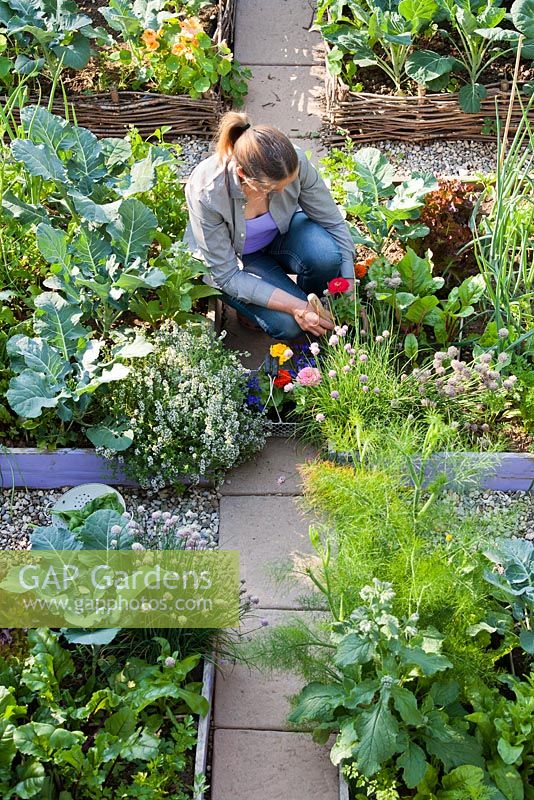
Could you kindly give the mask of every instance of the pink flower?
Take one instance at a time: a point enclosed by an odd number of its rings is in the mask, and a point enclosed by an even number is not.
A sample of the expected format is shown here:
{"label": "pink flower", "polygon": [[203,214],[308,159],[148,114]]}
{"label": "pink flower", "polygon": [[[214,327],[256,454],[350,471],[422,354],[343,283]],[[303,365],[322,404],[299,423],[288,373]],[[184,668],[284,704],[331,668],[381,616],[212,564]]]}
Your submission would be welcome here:
{"label": "pink flower", "polygon": [[329,378],[334,378],[337,376],[337,372],[336,371],[332,369],[333,370],[329,370],[328,375]]}
{"label": "pink flower", "polygon": [[350,367],[349,365],[345,365],[343,368],[343,372],[345,373],[349,373],[350,371]]}
{"label": "pink flower", "polygon": [[321,383],[322,377],[319,369],[312,367],[305,367],[298,372],[296,379],[297,383],[304,386],[317,386]]}
{"label": "pink flower", "polygon": [[324,422],[325,418],[325,415],[321,413],[318,413],[315,418],[317,422],[322,423],[320,422]]}
{"label": "pink flower", "polygon": [[283,386],[283,391],[286,393],[293,391],[294,387],[294,385],[291,381]]}
{"label": "pink flower", "polygon": [[311,343],[309,348],[312,355],[316,356],[319,354],[320,350],[318,343],[314,342],[312,343]]}
{"label": "pink flower", "polygon": [[339,342],[339,336],[334,334],[329,339],[329,345],[334,346],[338,344]]}
{"label": "pink flower", "polygon": [[339,397],[339,392],[335,390],[330,393],[331,398],[336,399],[340,398]]}

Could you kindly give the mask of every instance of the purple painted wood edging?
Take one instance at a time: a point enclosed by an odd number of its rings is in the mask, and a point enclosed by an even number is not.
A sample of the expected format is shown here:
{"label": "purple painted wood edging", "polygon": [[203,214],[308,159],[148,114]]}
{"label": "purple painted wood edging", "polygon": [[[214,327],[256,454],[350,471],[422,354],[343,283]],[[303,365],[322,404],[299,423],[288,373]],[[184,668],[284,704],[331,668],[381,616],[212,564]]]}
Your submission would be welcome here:
{"label": "purple painted wood edging", "polygon": [[[0,488],[22,487],[26,488],[49,489],[77,486],[84,483],[104,483],[108,485],[117,485],[135,487],[140,486],[137,482],[127,477],[119,465],[96,455],[95,449],[89,448],[83,449],[67,448],[51,451],[34,448],[5,448],[0,454]],[[199,482],[199,486],[212,486],[211,482],[204,479]],[[184,477],[183,484],[192,484],[191,479]]]}
{"label": "purple painted wood edging", "polygon": [[[437,471],[444,471],[453,481],[457,469],[460,477],[459,484],[461,485],[462,472],[470,466],[476,467],[477,462],[486,463],[480,482],[481,487],[485,489],[503,491],[534,491],[534,454],[514,453],[509,452],[501,453],[445,452],[436,454],[430,458],[426,471],[427,479],[431,478]],[[331,448],[330,453],[334,459],[341,463],[351,463],[352,458],[350,453],[338,452]]]}
{"label": "purple painted wood edging", "polygon": [[[2,488],[20,487],[49,489],[95,482],[111,485],[138,486],[136,482],[128,479],[118,465],[115,471],[111,462],[96,455],[93,449],[78,449],[68,448],[49,451],[32,448],[10,448],[0,453],[0,474]],[[492,466],[488,469],[482,482],[484,488],[495,490],[518,491],[534,490],[534,454],[506,453],[491,454]],[[488,454],[468,453],[442,453],[433,457],[434,462],[442,468],[445,460],[448,473],[454,474],[455,463],[467,460],[475,463],[481,458],[488,459]],[[348,454],[338,453],[337,458],[346,463]],[[203,481],[201,485],[209,485],[208,481]],[[184,477],[184,484],[189,481]]]}
{"label": "purple painted wood edging", "polygon": [[58,488],[96,482],[111,485],[138,486],[136,482],[128,479],[119,467],[114,471],[111,462],[97,455],[92,448],[82,449],[66,448],[53,451],[40,450],[36,448],[10,448],[0,454],[0,475],[3,488],[20,487],[47,489]]}

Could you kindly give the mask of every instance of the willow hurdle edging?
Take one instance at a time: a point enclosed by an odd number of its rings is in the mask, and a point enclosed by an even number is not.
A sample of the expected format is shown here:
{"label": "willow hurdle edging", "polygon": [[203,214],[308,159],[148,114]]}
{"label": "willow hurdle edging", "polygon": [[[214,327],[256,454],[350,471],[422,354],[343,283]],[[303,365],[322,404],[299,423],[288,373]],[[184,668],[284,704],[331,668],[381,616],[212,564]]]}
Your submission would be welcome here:
{"label": "willow hurdle edging", "polygon": [[[497,109],[503,125],[507,114],[510,99],[511,81],[503,81],[486,85],[487,97],[482,100],[480,113],[467,113],[461,110],[458,100],[458,93],[443,93],[427,94],[422,88],[420,96],[384,95],[353,91],[339,77],[330,73],[326,61],[325,76],[326,116],[330,129],[326,136],[326,143],[331,146],[342,144],[348,138],[363,143],[387,139],[410,142],[422,142],[437,139],[457,140],[462,139],[492,141],[496,140],[496,129],[483,131],[488,122],[494,121]],[[522,117],[522,105],[516,97],[513,104],[510,128],[510,136],[515,132]],[[534,122],[534,107],[529,115]],[[327,52],[330,46],[325,41]]]}
{"label": "willow hurdle edging", "polygon": [[[123,137],[133,125],[144,138],[152,135],[156,129],[166,126],[172,127],[165,138],[172,141],[177,135],[213,136],[225,106],[218,85],[210,97],[194,99],[187,95],[169,95],[146,91],[135,91],[111,89],[107,92],[91,94],[71,94],[66,97],[70,115],[75,118],[78,125],[89,129],[98,137]],[[218,0],[218,19],[213,41],[220,43],[224,40],[232,49],[235,24],[236,0]],[[60,116],[65,116],[65,99],[59,94],[53,101],[51,112]],[[47,108],[48,97],[30,97],[28,103],[39,103]],[[5,103],[5,98],[0,98],[0,103]]]}

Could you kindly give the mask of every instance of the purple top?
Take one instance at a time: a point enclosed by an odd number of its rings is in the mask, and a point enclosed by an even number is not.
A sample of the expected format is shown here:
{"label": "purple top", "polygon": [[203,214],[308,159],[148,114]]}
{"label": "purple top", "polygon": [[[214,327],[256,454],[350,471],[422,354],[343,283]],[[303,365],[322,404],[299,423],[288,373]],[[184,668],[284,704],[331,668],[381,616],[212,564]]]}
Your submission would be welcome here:
{"label": "purple top", "polygon": [[279,230],[270,212],[266,213],[254,218],[245,220],[246,228],[246,236],[243,251],[243,255],[255,252],[261,249],[271,243],[279,232]]}

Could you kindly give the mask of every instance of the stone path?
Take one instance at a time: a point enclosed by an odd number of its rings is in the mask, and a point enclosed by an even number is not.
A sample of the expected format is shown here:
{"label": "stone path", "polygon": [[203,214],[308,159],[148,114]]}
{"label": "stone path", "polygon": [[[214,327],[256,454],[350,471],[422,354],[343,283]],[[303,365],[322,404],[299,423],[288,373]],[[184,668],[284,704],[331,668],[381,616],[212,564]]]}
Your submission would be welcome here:
{"label": "stone path", "polygon": [[[243,664],[224,664],[217,673],[213,717],[213,754],[211,780],[211,800],[336,800],[338,796],[337,772],[329,760],[329,749],[316,746],[308,733],[291,730],[287,722],[289,698],[302,688],[302,679],[287,673],[264,674]],[[247,590],[261,599],[257,619],[247,620],[241,634],[246,638],[267,635],[269,628],[260,626],[259,619],[265,618],[271,626],[303,613],[301,595],[309,590],[309,584],[280,584],[275,577],[281,566],[296,566],[311,553],[308,531],[310,519],[297,508],[302,489],[297,465],[316,454],[308,448],[291,440],[270,439],[264,451],[254,460],[229,473],[221,489],[220,516],[220,548],[238,550]],[[321,121],[318,99],[323,91],[323,68],[319,62],[321,35],[309,31],[315,11],[309,0],[238,0],[236,21],[235,58],[252,69],[253,75],[245,108],[254,124],[271,124],[285,132],[294,143],[311,152],[314,159],[325,153],[318,137]],[[247,330],[238,324],[232,309],[226,309],[225,326],[228,347],[251,353],[243,362],[253,369],[261,364],[272,341],[265,335]]]}
{"label": "stone path", "polygon": [[[288,724],[289,700],[302,686],[302,679],[285,672],[265,673],[250,669],[245,664],[224,664],[217,673],[213,722],[214,730],[211,784],[212,800],[334,800],[338,797],[337,772],[329,760],[329,748],[321,748],[314,744],[309,733],[292,730]],[[299,595],[310,590],[304,582],[301,587],[279,585],[274,575],[279,564],[297,565],[311,553],[308,531],[310,521],[297,506],[301,489],[298,465],[316,454],[301,443],[290,440],[272,438],[257,458],[230,473],[221,488],[220,523],[220,546],[225,549],[236,549],[240,551],[241,569],[248,591],[259,596],[261,605],[257,617],[246,621],[242,634],[244,639],[267,635],[269,628],[303,612]],[[259,618],[266,618],[270,627],[261,627]]]}
{"label": "stone path", "polygon": [[234,50],[236,59],[251,68],[253,77],[250,83],[245,108],[254,124],[271,124],[283,131],[296,144],[306,150],[311,150],[315,157],[327,153],[318,136],[322,123],[320,99],[324,92],[324,64],[322,60],[322,45],[320,33],[309,31],[314,17],[314,3],[310,0],[237,0],[236,29]]}

